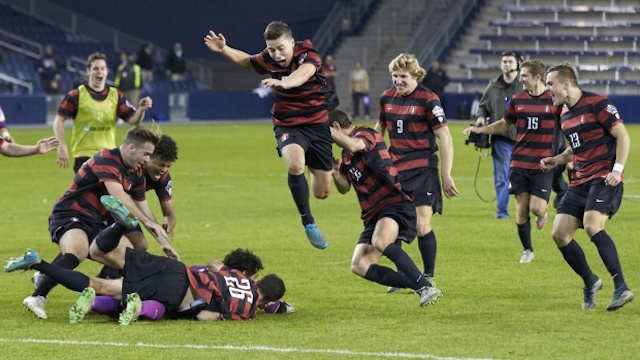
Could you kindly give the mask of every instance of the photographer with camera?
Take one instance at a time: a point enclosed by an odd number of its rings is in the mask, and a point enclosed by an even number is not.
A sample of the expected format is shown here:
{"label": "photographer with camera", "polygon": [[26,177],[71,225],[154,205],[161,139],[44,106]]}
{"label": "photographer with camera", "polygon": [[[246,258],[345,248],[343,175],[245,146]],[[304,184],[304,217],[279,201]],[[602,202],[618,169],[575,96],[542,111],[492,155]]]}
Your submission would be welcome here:
{"label": "photographer with camera", "polygon": [[[521,57],[517,53],[511,51],[502,53],[501,62],[501,75],[490,82],[483,94],[479,104],[476,125],[487,125],[501,119],[513,95],[522,91],[522,87],[517,80],[520,68]],[[494,134],[491,139],[491,145],[494,174],[494,184],[497,202],[496,218],[505,219],[509,217],[508,209],[509,197],[508,184],[509,166],[512,150],[516,139],[515,128],[508,127],[505,131]]]}
{"label": "photographer with camera", "polygon": [[500,134],[513,127],[517,134],[510,165],[510,193],[515,194],[516,206],[516,222],[518,234],[524,250],[520,259],[520,263],[529,263],[534,259],[534,255],[531,241],[531,226],[529,216],[530,211],[536,216],[536,227],[541,230],[547,222],[547,205],[551,193],[553,176],[552,172],[543,172],[540,166],[540,160],[556,154],[556,129],[561,111],[560,107],[554,106],[550,94],[545,91],[545,68],[543,62],[538,60],[524,62],[521,66],[519,82],[523,85],[524,91],[513,96],[502,119],[485,127],[471,126],[463,131],[464,135],[477,134]]}

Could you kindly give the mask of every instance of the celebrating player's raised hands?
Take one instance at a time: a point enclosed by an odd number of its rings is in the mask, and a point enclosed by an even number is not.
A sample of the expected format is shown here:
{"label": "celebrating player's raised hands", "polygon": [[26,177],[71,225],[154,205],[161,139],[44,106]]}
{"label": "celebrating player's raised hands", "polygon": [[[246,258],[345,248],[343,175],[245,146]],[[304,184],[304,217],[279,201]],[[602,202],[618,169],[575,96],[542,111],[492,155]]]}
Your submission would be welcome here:
{"label": "celebrating player's raised hands", "polygon": [[210,30],[208,34],[209,35],[205,35],[204,42],[206,45],[211,51],[218,52],[218,53],[222,51],[226,44],[226,40],[225,38],[221,33],[217,34],[214,31]]}

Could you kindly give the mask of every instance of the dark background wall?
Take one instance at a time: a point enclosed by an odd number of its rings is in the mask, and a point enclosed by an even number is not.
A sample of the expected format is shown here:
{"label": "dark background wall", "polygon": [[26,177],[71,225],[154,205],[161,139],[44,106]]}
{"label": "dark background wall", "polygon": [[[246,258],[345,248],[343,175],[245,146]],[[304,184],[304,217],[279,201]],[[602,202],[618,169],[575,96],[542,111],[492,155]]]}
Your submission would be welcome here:
{"label": "dark background wall", "polygon": [[106,2],[67,0],[49,0],[52,2],[142,39],[151,41],[161,48],[170,49],[175,41],[181,41],[186,56],[190,58],[205,58],[216,61],[223,60],[218,56],[212,56],[203,43],[203,38],[210,29],[224,34],[229,45],[251,53],[256,53],[264,49],[265,45],[262,34],[267,24],[273,20],[283,20],[291,26],[295,38],[301,40],[312,37],[330,9],[338,0],[309,1],[287,0],[252,1],[246,0],[194,0],[172,1],[132,0],[110,0]]}

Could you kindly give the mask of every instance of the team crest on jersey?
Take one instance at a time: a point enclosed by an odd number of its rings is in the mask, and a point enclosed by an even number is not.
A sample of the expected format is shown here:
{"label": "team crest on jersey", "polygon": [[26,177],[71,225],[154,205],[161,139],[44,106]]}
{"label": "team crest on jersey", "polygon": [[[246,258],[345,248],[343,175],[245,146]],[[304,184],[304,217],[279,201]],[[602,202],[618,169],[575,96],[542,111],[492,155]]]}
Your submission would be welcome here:
{"label": "team crest on jersey", "polygon": [[281,135],[280,140],[281,143],[286,141],[287,139],[288,141],[289,135],[288,133],[285,133]]}
{"label": "team crest on jersey", "polygon": [[620,119],[620,116],[617,109],[614,105],[610,104],[609,104],[606,109],[606,111],[613,115],[618,119]]}
{"label": "team crest on jersey", "polygon": [[436,106],[432,109],[432,113],[433,113],[436,118],[437,116],[438,121],[442,123],[444,120],[444,112],[441,106]]}
{"label": "team crest on jersey", "polygon": [[583,124],[584,124],[584,123],[585,118],[583,114],[580,119],[580,123]]}
{"label": "team crest on jersey", "polygon": [[549,111],[549,106],[546,106],[545,108],[545,112],[548,113]]}
{"label": "team crest on jersey", "polygon": [[172,194],[172,181],[170,180],[165,187],[165,189],[169,195],[170,197]]}
{"label": "team crest on jersey", "polygon": [[410,111],[411,114],[415,114],[415,106],[411,106]]}
{"label": "team crest on jersey", "polygon": [[307,56],[307,54],[305,53],[303,54],[299,57],[298,63],[299,65],[303,64]]}

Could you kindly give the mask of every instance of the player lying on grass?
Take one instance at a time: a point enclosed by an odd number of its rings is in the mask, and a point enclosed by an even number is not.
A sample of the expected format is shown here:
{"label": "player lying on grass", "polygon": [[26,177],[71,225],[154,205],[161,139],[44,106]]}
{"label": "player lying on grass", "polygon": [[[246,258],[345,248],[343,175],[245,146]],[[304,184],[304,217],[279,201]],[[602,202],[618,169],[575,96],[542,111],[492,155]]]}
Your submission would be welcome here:
{"label": "player lying on grass", "polygon": [[[43,261],[36,251],[29,249],[23,256],[10,259],[4,268],[5,272],[23,269],[35,269],[44,273],[70,290],[83,291],[69,313],[70,323],[77,323],[91,310],[96,293],[126,300],[126,306],[119,318],[121,325],[127,325],[142,313],[142,300],[155,300],[164,306],[168,318],[191,318],[199,320],[228,320],[255,319],[256,309],[281,298],[286,290],[282,280],[274,274],[268,275],[255,282],[245,275],[242,271],[230,268],[221,263],[211,262],[204,271],[197,271],[176,260],[126,248],[124,253],[123,264],[127,265],[124,269],[124,277],[120,279],[111,279],[91,278],[79,272],[55,266]],[[259,261],[258,257],[246,250],[235,250],[248,261]],[[151,314],[157,310],[152,303],[148,303],[153,308],[145,310],[145,314]]]}
{"label": "player lying on grass", "polygon": [[[247,261],[241,261],[245,253],[246,255],[246,250],[237,249],[226,255],[222,263],[214,260],[207,265],[190,266],[191,271],[196,272],[215,271],[224,265],[228,267],[241,271],[252,280],[255,281],[257,277],[257,272],[262,269],[262,264],[257,268],[247,269]],[[122,303],[118,298],[110,296],[95,296],[91,310],[97,313],[112,316],[116,316],[123,311]],[[144,300],[141,304],[139,315],[143,318],[150,320],[159,320],[163,318],[166,311],[166,307],[162,303],[155,300]],[[277,300],[272,302],[257,306],[267,313],[290,313],[295,312],[295,308],[289,303],[283,300]]]}
{"label": "player lying on grass", "polygon": [[130,214],[122,203],[113,197],[104,196],[101,200],[107,207],[117,222],[109,227],[112,231],[101,231],[103,245],[113,248],[106,254],[114,267],[123,270],[123,279],[107,279],[91,278],[81,273],[52,265],[42,260],[36,250],[28,250],[23,256],[10,259],[4,267],[5,273],[20,269],[36,269],[71,290],[83,292],[70,311],[70,321],[77,324],[91,308],[96,294],[119,297],[128,304],[120,317],[120,322],[125,325],[139,316],[141,308],[141,300],[157,300],[165,306],[168,315],[180,318],[195,318],[199,320],[216,320],[255,319],[256,307],[278,300],[284,295],[285,289],[283,281],[275,275],[268,275],[256,282],[250,279],[262,266],[260,259],[248,250],[237,251],[227,260],[232,266],[251,270],[249,276],[220,262],[213,261],[208,264],[206,271],[195,271],[178,260],[154,255],[129,248],[116,246],[123,234],[115,229],[133,226]]}

